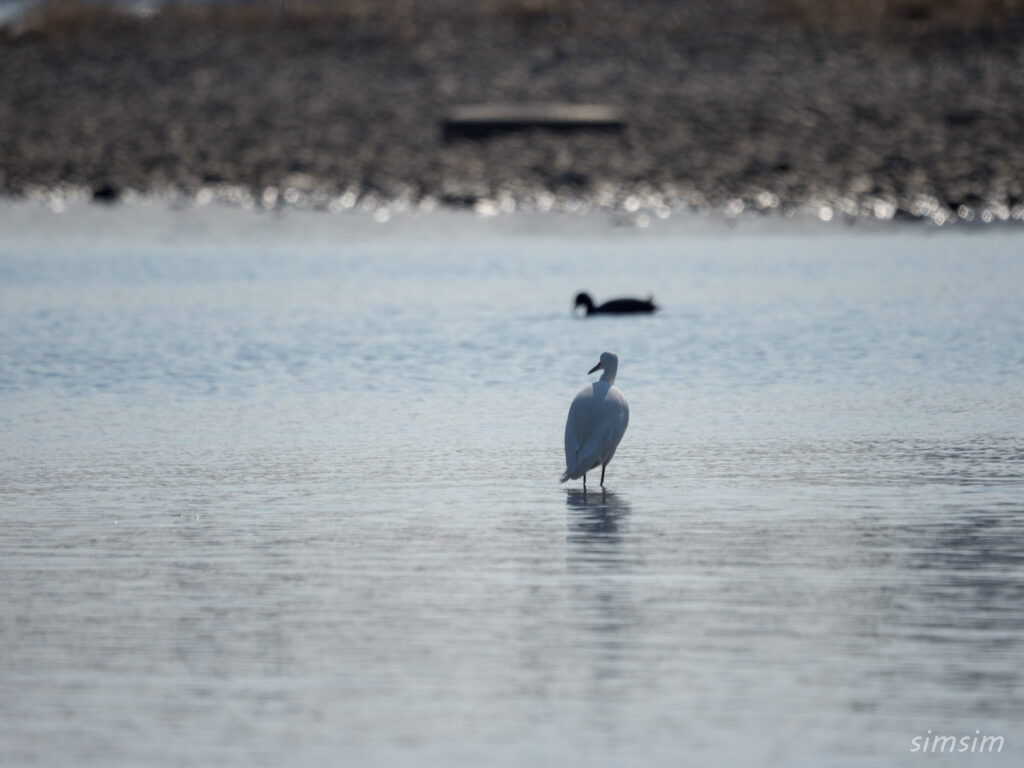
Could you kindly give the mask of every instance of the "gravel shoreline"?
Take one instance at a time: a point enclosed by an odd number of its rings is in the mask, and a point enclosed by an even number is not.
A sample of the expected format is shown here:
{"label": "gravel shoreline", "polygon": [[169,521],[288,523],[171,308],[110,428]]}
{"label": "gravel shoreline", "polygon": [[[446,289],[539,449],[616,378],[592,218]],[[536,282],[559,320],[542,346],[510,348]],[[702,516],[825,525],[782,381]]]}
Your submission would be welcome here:
{"label": "gravel shoreline", "polygon": [[[302,200],[341,208],[367,200],[493,208],[599,206],[629,210],[808,211],[833,216],[1024,219],[1024,24],[1018,18],[993,29],[922,31],[836,31],[769,17],[753,2],[628,3],[623,0],[485,3],[469,12],[444,1],[409,5],[406,15],[337,12],[244,19],[178,10],[143,19],[110,14],[42,28],[9,28],[0,33],[0,189],[11,197],[63,189],[112,201],[128,192],[234,196],[270,207]],[[529,131],[445,142],[440,120],[457,103],[536,101],[607,104],[621,109],[629,123],[623,133]]]}

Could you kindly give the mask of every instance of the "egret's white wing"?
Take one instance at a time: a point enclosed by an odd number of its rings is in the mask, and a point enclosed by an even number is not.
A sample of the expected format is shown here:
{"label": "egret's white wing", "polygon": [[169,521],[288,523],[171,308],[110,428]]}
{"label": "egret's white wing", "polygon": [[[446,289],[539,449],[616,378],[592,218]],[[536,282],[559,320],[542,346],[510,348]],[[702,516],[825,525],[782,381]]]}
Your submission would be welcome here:
{"label": "egret's white wing", "polygon": [[628,424],[628,404],[618,389],[603,382],[597,382],[582,389],[571,404],[565,430],[566,471],[562,479],[576,479],[591,469],[611,460]]}
{"label": "egret's white wing", "polygon": [[597,417],[590,436],[580,449],[578,467],[581,473],[597,467],[610,461],[614,454],[628,424],[628,405],[619,391],[612,386],[605,397],[597,402]]}

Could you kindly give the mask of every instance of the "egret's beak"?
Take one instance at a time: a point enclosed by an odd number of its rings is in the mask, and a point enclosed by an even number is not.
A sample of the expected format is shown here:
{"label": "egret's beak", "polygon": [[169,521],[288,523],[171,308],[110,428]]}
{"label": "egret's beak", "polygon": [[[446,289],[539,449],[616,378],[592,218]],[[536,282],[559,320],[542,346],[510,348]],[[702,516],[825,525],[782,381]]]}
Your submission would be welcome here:
{"label": "egret's beak", "polygon": [[589,372],[588,370],[588,375],[596,371],[603,369],[603,365],[600,361],[598,364],[593,367]]}

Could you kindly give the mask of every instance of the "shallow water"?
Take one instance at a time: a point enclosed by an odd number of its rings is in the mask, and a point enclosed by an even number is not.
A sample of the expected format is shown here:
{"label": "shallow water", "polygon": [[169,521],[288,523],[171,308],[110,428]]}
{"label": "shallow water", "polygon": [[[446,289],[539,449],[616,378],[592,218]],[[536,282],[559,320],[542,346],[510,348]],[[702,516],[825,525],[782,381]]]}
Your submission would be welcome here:
{"label": "shallow water", "polygon": [[[4,765],[329,765],[902,765],[922,760],[911,740],[931,734],[1004,737],[1001,754],[972,755],[978,763],[1019,763],[1024,736],[1024,270],[1019,229],[969,230],[686,220],[638,230],[600,218],[425,216],[378,225],[359,215],[80,206],[61,214],[9,203],[0,212],[0,672],[0,762]],[[631,425],[608,472],[606,493],[558,483],[566,407],[605,348],[620,353],[619,385],[631,403]],[[572,296],[586,287],[598,298],[653,291],[664,310],[653,317],[579,319],[569,313]]]}

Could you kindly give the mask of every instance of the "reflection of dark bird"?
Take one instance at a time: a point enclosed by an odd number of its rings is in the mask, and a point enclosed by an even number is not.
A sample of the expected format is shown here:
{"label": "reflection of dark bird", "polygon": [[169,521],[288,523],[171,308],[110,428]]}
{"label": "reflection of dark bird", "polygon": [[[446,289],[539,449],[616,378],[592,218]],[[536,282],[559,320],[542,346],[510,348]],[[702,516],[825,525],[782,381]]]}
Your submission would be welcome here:
{"label": "reflection of dark bird", "polygon": [[611,300],[596,306],[589,294],[584,291],[576,295],[574,309],[582,305],[586,311],[586,315],[599,314],[619,314],[650,313],[654,312],[659,308],[653,302],[653,296],[649,296],[647,299],[621,298]]}

